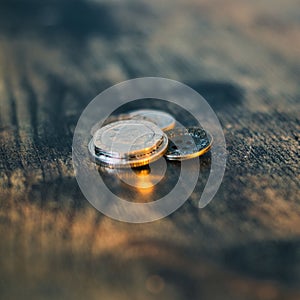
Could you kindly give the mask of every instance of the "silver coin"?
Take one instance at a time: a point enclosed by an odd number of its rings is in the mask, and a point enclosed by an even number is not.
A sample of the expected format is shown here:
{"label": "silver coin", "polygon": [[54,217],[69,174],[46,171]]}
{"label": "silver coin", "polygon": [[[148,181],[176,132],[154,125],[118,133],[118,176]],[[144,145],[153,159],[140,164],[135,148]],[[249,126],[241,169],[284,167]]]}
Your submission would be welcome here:
{"label": "silver coin", "polygon": [[96,154],[95,149],[93,142],[93,138],[90,142],[88,146],[91,157],[93,161],[102,165],[109,168],[127,168],[138,167],[142,166],[147,165],[157,160],[163,156],[167,150],[168,143],[168,139],[165,135],[162,142],[157,149],[155,149],[149,153],[142,154],[128,159],[122,158],[116,158],[108,156],[104,154]]}
{"label": "silver coin", "polygon": [[132,116],[128,114],[120,114],[118,115],[111,115],[105,119],[102,120],[98,122],[92,127],[90,132],[92,136],[94,135],[96,131],[100,129],[102,127],[111,123],[119,121],[132,119]]}
{"label": "silver coin", "polygon": [[114,122],[126,120],[137,119],[142,119],[147,121],[154,122],[146,117],[140,118],[142,117],[133,116],[129,114],[124,113],[124,114],[115,115],[111,115],[108,117],[98,122],[92,127],[90,132],[92,136],[94,135],[97,130],[104,126]]}
{"label": "silver coin", "polygon": [[89,144],[89,150],[93,158],[98,162],[113,167],[129,167],[146,165],[158,159],[166,152],[168,143],[168,138],[156,125],[151,122],[140,120],[127,120],[125,121],[118,121],[105,126],[96,131],[93,138]]}
{"label": "silver coin", "polygon": [[173,116],[165,112],[157,110],[145,109],[141,110],[137,110],[129,113],[130,114],[132,118],[139,119],[145,119],[152,122],[158,126],[164,131],[174,128],[176,121]]}
{"label": "silver coin", "polygon": [[110,156],[118,158],[124,158],[143,153],[149,152],[158,146],[162,141],[164,134],[154,123],[143,120],[126,120],[112,123],[105,126],[96,131],[93,139],[96,152],[102,152]]}
{"label": "silver coin", "polygon": [[212,136],[200,127],[189,127],[187,128],[176,128],[166,132],[169,139],[169,143],[167,153],[166,151],[165,157],[169,160],[183,160],[192,158],[203,155],[205,153],[210,150],[213,141]]}

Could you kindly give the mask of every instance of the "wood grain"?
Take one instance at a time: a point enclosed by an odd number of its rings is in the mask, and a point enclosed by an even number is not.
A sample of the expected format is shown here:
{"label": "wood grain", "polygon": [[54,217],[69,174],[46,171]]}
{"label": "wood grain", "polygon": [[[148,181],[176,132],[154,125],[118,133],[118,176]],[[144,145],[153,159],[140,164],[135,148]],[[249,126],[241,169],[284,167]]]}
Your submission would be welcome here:
{"label": "wood grain", "polygon": [[[4,0],[0,5],[0,298],[6,299],[149,299],[299,299],[300,261],[299,123],[299,52],[299,10],[296,1],[263,0],[243,1],[232,0],[194,1],[90,1],[18,1]],[[92,98],[109,86],[127,79],[141,76],[159,76],[178,80],[191,86],[206,98],[216,112],[223,126],[228,148],[228,163],[222,186],[212,203],[203,210],[197,210],[198,191],[177,211],[167,218],[153,223],[138,225],[122,223],[109,219],[94,209],[82,195],[74,177],[71,156],[72,135],[77,121],[82,111]],[[201,160],[205,175],[209,170],[209,155]]]}

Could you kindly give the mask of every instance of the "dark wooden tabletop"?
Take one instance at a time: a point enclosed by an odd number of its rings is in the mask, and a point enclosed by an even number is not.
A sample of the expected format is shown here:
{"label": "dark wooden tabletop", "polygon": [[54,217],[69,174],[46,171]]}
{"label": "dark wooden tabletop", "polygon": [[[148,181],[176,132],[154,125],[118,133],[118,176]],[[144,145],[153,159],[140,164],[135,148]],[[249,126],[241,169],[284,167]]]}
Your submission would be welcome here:
{"label": "dark wooden tabletop", "polygon": [[[0,5],[0,299],[102,299],[106,300],[183,299],[300,299],[300,212],[299,179],[300,12],[297,0],[243,0],[133,1],[1,0]],[[124,80],[145,76],[157,76],[178,80],[190,86],[207,99],[221,121],[227,142],[228,160],[224,180],[214,200],[204,209],[197,209],[197,198],[194,193],[183,206],[167,218],[151,223],[137,225],[112,220],[94,209],[81,193],[75,178],[72,163],[72,137],[78,119],[86,105],[101,91]],[[205,171],[209,170],[209,154],[200,159]]]}

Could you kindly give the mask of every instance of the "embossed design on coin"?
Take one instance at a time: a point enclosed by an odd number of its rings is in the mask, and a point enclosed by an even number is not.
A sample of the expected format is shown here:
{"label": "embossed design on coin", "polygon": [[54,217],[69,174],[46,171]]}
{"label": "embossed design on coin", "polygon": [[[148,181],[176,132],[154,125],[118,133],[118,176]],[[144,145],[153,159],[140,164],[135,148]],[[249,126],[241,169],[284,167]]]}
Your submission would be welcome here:
{"label": "embossed design on coin", "polygon": [[147,164],[156,160],[166,152],[168,143],[168,137],[162,132],[160,128],[151,122],[140,120],[127,120],[125,121],[118,121],[105,126],[96,131],[93,138],[89,144],[89,150],[93,158],[98,162],[113,167],[124,167],[141,166]]}
{"label": "embossed design on coin", "polygon": [[164,133],[156,125],[151,122],[140,120],[128,120],[124,121],[120,121],[112,123],[103,127],[96,132],[93,139],[96,151],[107,153],[109,156],[113,156],[119,158],[125,158],[128,156],[148,152],[157,147],[162,141]]}
{"label": "embossed design on coin", "polygon": [[130,112],[131,117],[137,119],[144,119],[152,122],[158,126],[164,131],[174,128],[176,121],[173,117],[173,116],[165,112],[157,110],[145,109],[141,109],[143,110],[138,110]]}
{"label": "embossed design on coin", "polygon": [[209,134],[200,127],[189,127],[187,128],[177,128],[167,131],[166,133],[169,139],[169,144],[168,149],[165,155],[167,159],[172,160],[183,160],[193,158],[204,154],[209,151],[212,145],[213,140],[210,134]]}

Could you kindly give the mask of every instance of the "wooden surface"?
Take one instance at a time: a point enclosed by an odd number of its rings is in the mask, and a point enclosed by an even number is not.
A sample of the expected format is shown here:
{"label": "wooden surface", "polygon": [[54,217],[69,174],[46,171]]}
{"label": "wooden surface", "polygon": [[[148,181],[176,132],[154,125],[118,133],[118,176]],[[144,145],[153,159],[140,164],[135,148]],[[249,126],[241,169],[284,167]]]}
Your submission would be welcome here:
{"label": "wooden surface", "polygon": [[[168,1],[66,1],[1,0],[0,5],[0,299],[7,299],[179,299],[300,299],[300,208],[299,185],[299,87],[300,19],[299,2],[295,0],[279,1],[256,0]],[[192,86],[207,99],[217,114],[224,128],[228,149],[228,164],[221,188],[212,202],[203,210],[196,209],[197,197],[195,193],[180,209],[167,218],[153,223],[137,225],[113,221],[95,210],[82,195],[74,177],[71,156],[72,134],[81,112],[91,99],[106,88],[123,80],[144,76],[159,76],[178,80]],[[201,161],[209,168],[209,156]]]}

